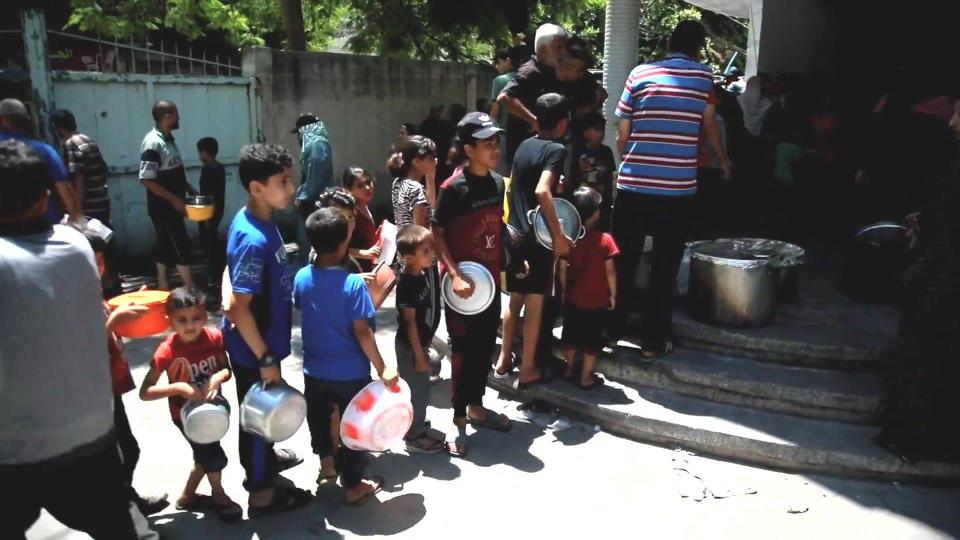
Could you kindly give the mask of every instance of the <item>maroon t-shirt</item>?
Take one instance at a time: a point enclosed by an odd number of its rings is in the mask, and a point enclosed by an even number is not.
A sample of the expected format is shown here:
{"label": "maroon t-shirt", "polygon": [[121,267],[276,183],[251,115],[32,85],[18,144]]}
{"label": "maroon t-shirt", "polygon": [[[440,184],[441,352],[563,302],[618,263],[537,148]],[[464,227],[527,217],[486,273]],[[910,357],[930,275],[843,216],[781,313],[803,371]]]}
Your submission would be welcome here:
{"label": "maroon t-shirt", "polygon": [[605,309],[609,307],[610,291],[606,276],[605,264],[607,260],[618,255],[619,250],[612,236],[595,228],[588,231],[584,237],[577,242],[569,257],[569,266],[567,270],[567,301],[575,307],[594,310]]}
{"label": "maroon t-shirt", "polygon": [[469,261],[480,263],[488,269],[497,281],[502,268],[501,236],[503,228],[504,181],[500,175],[492,171],[485,177],[476,176],[465,170],[447,179],[441,186],[433,221],[445,230],[445,240],[452,257],[456,262]]}
{"label": "maroon t-shirt", "polygon": [[[357,207],[356,212],[356,223],[354,231],[349,244],[350,248],[366,250],[373,246],[376,241],[376,231],[377,227],[370,211],[367,207],[363,208]],[[370,272],[374,267],[372,259],[364,259],[356,258],[363,272]]]}

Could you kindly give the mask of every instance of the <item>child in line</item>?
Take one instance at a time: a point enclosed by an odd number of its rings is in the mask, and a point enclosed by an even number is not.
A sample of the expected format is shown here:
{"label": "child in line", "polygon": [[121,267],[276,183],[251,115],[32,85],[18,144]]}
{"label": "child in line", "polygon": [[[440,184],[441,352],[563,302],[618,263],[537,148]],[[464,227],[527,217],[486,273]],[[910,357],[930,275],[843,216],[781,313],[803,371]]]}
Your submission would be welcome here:
{"label": "child in line", "polygon": [[367,461],[366,455],[342,444],[335,450],[330,428],[332,410],[335,405],[342,412],[352,399],[369,383],[371,363],[386,386],[393,386],[398,381],[395,372],[389,374],[374,339],[375,308],[362,278],[343,269],[340,264],[348,248],[348,223],[336,208],[322,208],[307,217],[306,228],[309,239],[317,254],[316,262],[299,270],[294,281],[293,299],[295,307],[301,311],[303,332],[303,365],[308,427],[310,431],[313,451],[321,458],[318,485],[334,479],[339,471],[347,505],[360,505],[381,490],[384,481],[379,478],[363,479]]}
{"label": "child in line", "polygon": [[[292,158],[287,150],[278,145],[252,144],[243,147],[240,152],[239,175],[242,184],[249,193],[247,205],[234,216],[228,236],[227,258],[229,275],[223,290],[226,308],[222,328],[236,383],[238,402],[242,402],[254,383],[272,384],[281,380],[280,362],[290,354],[292,322],[292,279],[282,236],[271,218],[275,210],[283,210],[290,206],[295,191],[291,176]],[[252,518],[294,510],[308,504],[313,496],[309,492],[295,488],[275,486],[272,478],[279,472],[301,463],[303,459],[290,449],[273,450],[273,444],[258,436],[239,429],[240,460],[246,474],[244,485],[248,492],[248,515]]]}
{"label": "child in line", "polygon": [[380,247],[376,243],[376,232],[377,226],[369,209],[369,205],[374,195],[374,186],[373,179],[369,172],[359,167],[348,167],[344,172],[342,179],[343,186],[356,201],[355,214],[355,227],[349,243],[349,255],[357,260],[362,271],[369,272],[373,270],[373,262],[380,256]]}
{"label": "child in line", "polygon": [[603,197],[598,228],[602,231],[608,231],[612,214],[614,174],[617,168],[612,150],[603,143],[605,135],[605,118],[598,112],[591,112],[576,120],[578,132],[573,147],[570,165],[570,172],[567,176],[562,187],[567,198],[581,186],[585,185],[593,188]]}
{"label": "child in line", "polygon": [[[167,398],[173,422],[182,433],[181,410],[189,402],[209,402],[221,397],[221,385],[232,377],[226,356],[222,333],[217,329],[206,327],[207,317],[205,294],[193,287],[181,287],[172,291],[166,303],[167,316],[175,333],[163,341],[156,350],[149,370],[141,386],[140,398],[147,401]],[[242,509],[223,490],[221,472],[227,464],[227,457],[220,443],[197,444],[191,441],[184,435],[193,452],[194,465],[176,505],[177,509],[192,511],[213,509],[224,522],[234,522],[242,518]],[[204,477],[210,482],[212,496],[198,495],[196,490]],[[157,383],[164,373],[168,383]]]}
{"label": "child in line", "polygon": [[[486,114],[474,112],[466,115],[457,125],[459,150],[468,157],[468,164],[461,172],[442,183],[432,223],[436,249],[445,271],[451,275],[453,293],[467,299],[473,292],[473,284],[460,273],[458,264],[466,260],[481,264],[494,276],[499,276],[502,266],[501,236],[504,228],[503,217],[504,182],[502,177],[493,171],[500,157],[500,136],[502,129]],[[453,366],[453,422],[458,431],[457,439],[448,445],[448,452],[457,457],[467,456],[466,425],[470,423],[478,427],[504,431],[510,430],[512,425],[509,419],[484,407],[483,398],[500,321],[500,293],[495,289],[492,304],[484,312],[467,316],[450,309],[446,310],[446,322],[451,342],[451,362]]]}
{"label": "child in line", "polygon": [[[145,306],[135,305],[119,306],[111,311],[108,305],[104,301],[104,310],[107,314],[106,324],[107,346],[111,382],[114,398],[114,428],[122,462],[124,478],[131,502],[131,517],[139,534],[152,533],[147,526],[144,517],[157,513],[168,506],[167,494],[145,497],[140,495],[132,486],[133,475],[139,459],[140,451],[139,445],[131,429],[122,396],[136,388],[124,350],[122,339],[114,331],[121,325],[139,319],[149,310]],[[107,244],[102,237],[91,231],[83,231],[93,251],[99,273],[102,279],[106,272],[106,262]]]}
{"label": "child in line", "polygon": [[429,230],[419,225],[413,224],[400,229],[397,236],[397,249],[404,268],[399,275],[396,291],[396,306],[398,314],[398,330],[394,341],[399,375],[410,385],[414,416],[413,424],[405,437],[407,452],[412,453],[437,453],[443,450],[444,435],[429,428],[429,423],[426,419],[426,408],[429,401],[430,368],[427,352],[435,332],[433,292],[429,283],[427,272],[433,265],[435,254],[433,237]]}
{"label": "child in line", "polygon": [[217,160],[218,148],[218,142],[214,137],[203,137],[196,143],[199,160],[204,164],[201,170],[199,184],[201,195],[212,197],[215,208],[213,218],[200,222],[199,227],[207,257],[208,271],[208,290],[213,297],[211,302],[217,305],[221,280],[225,263],[225,247],[222,243],[219,232],[219,226],[224,214],[225,206],[226,172],[224,166]]}
{"label": "child in line", "polygon": [[[603,346],[603,331],[610,310],[614,309],[617,289],[616,271],[614,258],[620,253],[611,235],[600,230],[598,224],[602,214],[602,196],[589,186],[582,186],[573,193],[572,201],[582,219],[587,232],[584,237],[578,241],[568,258],[560,260],[560,280],[566,299],[564,307],[562,341],[565,363],[565,374],[568,379],[577,381],[581,389],[588,390],[601,386],[604,380],[593,372],[597,358]],[[583,364],[580,374],[575,373],[575,357],[578,352],[583,353]]]}

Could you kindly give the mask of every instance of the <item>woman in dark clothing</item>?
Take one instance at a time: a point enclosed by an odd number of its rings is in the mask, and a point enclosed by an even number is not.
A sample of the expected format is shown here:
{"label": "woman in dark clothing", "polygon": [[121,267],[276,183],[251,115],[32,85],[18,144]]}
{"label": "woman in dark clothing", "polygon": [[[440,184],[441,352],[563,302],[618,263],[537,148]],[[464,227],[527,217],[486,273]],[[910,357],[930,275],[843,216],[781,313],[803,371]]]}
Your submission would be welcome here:
{"label": "woman in dark clothing", "polygon": [[[895,362],[892,388],[885,405],[882,430],[875,440],[879,444],[908,460],[960,461],[960,414],[957,409],[956,385],[960,377],[960,248],[960,148],[955,140],[948,154],[951,158],[946,170],[928,184],[927,203],[919,217],[918,257],[905,273],[906,300],[901,320],[900,341],[894,353]],[[954,114],[950,122],[954,136],[960,138],[960,100],[954,100]]]}

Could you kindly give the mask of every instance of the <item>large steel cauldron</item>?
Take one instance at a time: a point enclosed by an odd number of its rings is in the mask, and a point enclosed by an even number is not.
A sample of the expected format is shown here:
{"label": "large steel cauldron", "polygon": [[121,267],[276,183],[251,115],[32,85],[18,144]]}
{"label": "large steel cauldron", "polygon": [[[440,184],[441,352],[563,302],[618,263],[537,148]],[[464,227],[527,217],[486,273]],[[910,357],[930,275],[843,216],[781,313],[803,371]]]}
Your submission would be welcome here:
{"label": "large steel cauldron", "polygon": [[709,323],[727,326],[761,326],[769,323],[773,316],[777,298],[779,271],[773,264],[773,259],[762,254],[752,253],[731,240],[718,240],[695,244],[691,249],[688,301],[689,308],[694,316]]}

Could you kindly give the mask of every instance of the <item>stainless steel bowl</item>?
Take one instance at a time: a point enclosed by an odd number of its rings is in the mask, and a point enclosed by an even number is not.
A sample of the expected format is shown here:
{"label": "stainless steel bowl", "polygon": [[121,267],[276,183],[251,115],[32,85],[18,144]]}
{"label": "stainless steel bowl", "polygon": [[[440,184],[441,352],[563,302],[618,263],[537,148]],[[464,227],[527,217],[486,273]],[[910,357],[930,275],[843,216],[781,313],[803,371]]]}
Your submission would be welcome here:
{"label": "stainless steel bowl", "polygon": [[301,426],[306,416],[306,400],[302,393],[283,382],[270,385],[265,388],[258,381],[247,393],[240,407],[241,428],[246,432],[257,435],[271,442],[279,442],[290,438]]}
{"label": "stainless steel bowl", "polygon": [[[583,237],[586,232],[575,206],[567,200],[555,198],[554,202],[557,216],[565,236],[574,243]],[[553,238],[545,218],[539,206],[537,208],[528,212],[527,217],[528,222],[533,228],[533,232],[537,241],[544,247],[553,250]]]}
{"label": "stainless steel bowl", "polygon": [[185,436],[191,441],[198,444],[208,444],[216,442],[222,439],[228,431],[229,425],[230,407],[228,402],[223,396],[219,396],[208,402],[188,402],[182,407],[180,417]]}

